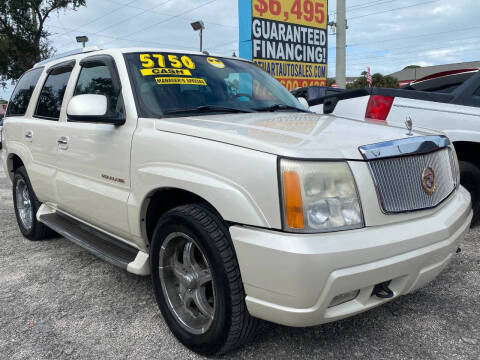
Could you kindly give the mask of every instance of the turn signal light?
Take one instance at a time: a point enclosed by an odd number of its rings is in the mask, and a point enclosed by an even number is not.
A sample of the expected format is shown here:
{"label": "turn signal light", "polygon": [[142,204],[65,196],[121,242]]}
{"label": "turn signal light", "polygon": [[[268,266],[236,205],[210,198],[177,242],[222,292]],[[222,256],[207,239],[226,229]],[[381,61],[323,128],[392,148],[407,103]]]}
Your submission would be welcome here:
{"label": "turn signal light", "polygon": [[394,101],[394,97],[377,95],[370,96],[365,116],[366,120],[371,121],[380,121],[382,122],[386,120],[390,111]]}
{"label": "turn signal light", "polygon": [[288,227],[292,229],[304,229],[304,222],[303,207],[302,198],[299,175],[293,171],[285,171],[283,174],[284,196],[285,206],[285,213]]}

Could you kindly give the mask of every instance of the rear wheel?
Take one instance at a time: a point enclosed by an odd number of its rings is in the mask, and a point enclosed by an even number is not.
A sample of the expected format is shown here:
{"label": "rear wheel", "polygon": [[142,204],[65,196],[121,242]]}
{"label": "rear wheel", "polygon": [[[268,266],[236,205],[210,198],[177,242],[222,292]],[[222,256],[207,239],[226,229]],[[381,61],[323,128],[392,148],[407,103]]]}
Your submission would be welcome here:
{"label": "rear wheel", "polygon": [[250,316],[246,308],[244,291],[238,264],[229,233],[222,220],[212,209],[200,204],[194,204],[178,207],[166,213],[159,221],[154,232],[151,249],[151,274],[157,302],[164,318],[172,332],[185,346],[198,353],[205,355],[221,354],[240,346],[254,334],[259,321]]}
{"label": "rear wheel", "polygon": [[23,235],[28,239],[34,241],[43,239],[54,236],[54,232],[43,224],[37,221],[36,214],[41,204],[36,197],[25,169],[24,167],[20,167],[15,172],[13,183],[13,198],[15,213],[18,225]]}
{"label": "rear wheel", "polygon": [[460,161],[461,184],[470,192],[472,199],[473,216],[472,225],[475,225],[479,221],[480,217],[480,170],[477,166],[472,163],[465,161]]}

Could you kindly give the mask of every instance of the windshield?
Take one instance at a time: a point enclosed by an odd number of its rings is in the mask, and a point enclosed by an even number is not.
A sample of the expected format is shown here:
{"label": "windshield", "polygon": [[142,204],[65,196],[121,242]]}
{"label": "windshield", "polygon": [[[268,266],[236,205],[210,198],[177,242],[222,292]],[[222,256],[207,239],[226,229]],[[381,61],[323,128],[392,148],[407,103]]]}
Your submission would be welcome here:
{"label": "windshield", "polygon": [[161,52],[157,53],[132,53],[125,56],[134,85],[140,112],[142,117],[177,116],[200,111],[221,112],[283,111],[305,111],[302,105],[280,83],[258,67],[245,61],[199,55]]}

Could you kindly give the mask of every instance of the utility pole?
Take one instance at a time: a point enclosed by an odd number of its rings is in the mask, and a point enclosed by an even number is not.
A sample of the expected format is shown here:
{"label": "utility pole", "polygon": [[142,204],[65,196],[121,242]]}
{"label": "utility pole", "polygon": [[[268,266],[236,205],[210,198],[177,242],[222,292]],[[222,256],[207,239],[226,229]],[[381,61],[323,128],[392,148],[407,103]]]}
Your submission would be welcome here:
{"label": "utility pole", "polygon": [[346,19],[346,0],[337,0],[336,29],[336,82],[339,88],[346,89],[346,32],[347,28]]}

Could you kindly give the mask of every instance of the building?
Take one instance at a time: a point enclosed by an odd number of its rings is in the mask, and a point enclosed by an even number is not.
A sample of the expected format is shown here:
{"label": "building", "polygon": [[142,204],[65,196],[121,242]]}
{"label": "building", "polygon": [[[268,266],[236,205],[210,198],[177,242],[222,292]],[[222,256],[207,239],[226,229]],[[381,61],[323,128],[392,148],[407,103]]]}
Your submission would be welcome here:
{"label": "building", "polygon": [[456,70],[480,68],[480,61],[476,61],[472,62],[467,62],[450,64],[434,66],[406,69],[390,74],[392,76],[398,79],[401,86],[406,85],[410,83],[415,80],[423,78],[427,76],[441,72]]}

